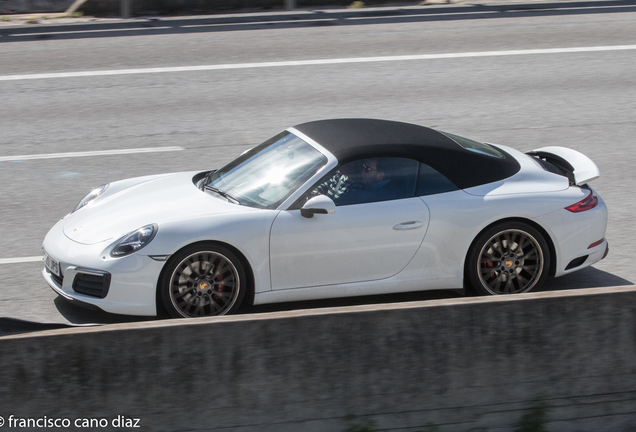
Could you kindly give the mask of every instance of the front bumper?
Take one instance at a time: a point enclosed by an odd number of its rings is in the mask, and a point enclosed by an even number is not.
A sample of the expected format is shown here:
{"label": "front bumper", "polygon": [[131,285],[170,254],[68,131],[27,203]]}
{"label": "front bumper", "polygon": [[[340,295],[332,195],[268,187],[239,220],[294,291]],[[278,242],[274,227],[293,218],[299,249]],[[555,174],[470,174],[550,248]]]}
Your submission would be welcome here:
{"label": "front bumper", "polygon": [[42,271],[42,275],[44,279],[51,288],[61,297],[70,302],[74,304],[88,309],[101,310],[99,307],[93,304],[82,301],[68,294],[62,290],[62,287],[57,280],[56,280],[48,269],[44,268]]}
{"label": "front bumper", "polygon": [[65,299],[81,306],[95,308],[111,313],[130,315],[153,316],[157,315],[156,300],[156,289],[159,276],[165,262],[154,260],[148,256],[135,254],[120,258],[112,258],[105,250],[112,244],[112,240],[92,245],[81,244],[71,240],[62,231],[64,221],[60,221],[49,232],[44,240],[43,249],[50,257],[59,262],[61,277],[55,277],[45,267],[42,272],[45,281],[56,293]]}

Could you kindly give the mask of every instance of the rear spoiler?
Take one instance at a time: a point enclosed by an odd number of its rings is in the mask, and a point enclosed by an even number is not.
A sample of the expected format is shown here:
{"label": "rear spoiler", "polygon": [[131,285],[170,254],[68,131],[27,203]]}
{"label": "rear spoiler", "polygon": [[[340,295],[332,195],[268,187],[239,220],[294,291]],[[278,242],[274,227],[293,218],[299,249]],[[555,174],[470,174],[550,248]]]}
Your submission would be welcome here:
{"label": "rear spoiler", "polygon": [[[578,151],[563,147],[554,146],[540,148],[526,153],[526,154],[537,158],[542,162],[546,162],[557,168],[564,175],[569,179],[571,183],[581,186],[599,177],[600,171],[594,162],[589,158]],[[554,170],[542,164],[548,170],[554,172]]]}

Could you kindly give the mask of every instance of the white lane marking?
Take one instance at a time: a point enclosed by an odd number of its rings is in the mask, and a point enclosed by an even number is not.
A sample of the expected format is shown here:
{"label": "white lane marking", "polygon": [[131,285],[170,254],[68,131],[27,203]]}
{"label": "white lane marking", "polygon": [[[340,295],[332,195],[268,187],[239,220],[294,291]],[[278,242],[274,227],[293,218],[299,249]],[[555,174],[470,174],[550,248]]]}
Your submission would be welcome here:
{"label": "white lane marking", "polygon": [[[476,11],[458,12],[446,13],[442,12],[438,13],[429,13],[406,15],[397,15],[377,16],[347,17],[346,20],[362,20],[397,19],[406,21],[410,18],[432,17],[445,16],[472,15],[478,14],[482,15],[491,14],[500,14],[503,12],[494,10],[492,11]],[[509,10],[504,12],[510,12]]]}
{"label": "white lane marking", "polygon": [[9,258],[0,259],[0,265],[5,264],[27,263],[32,262],[42,262],[44,257],[40,256],[33,256],[31,257]]}
{"label": "white lane marking", "polygon": [[77,34],[93,33],[114,32],[140,31],[155,30],[169,29],[172,27],[145,27],[143,28],[137,28],[115,29],[82,30],[65,31],[55,32],[33,33],[18,33],[7,35],[13,37],[25,37],[47,35]]}
{"label": "white lane marking", "polygon": [[0,156],[0,162],[45,159],[83,157],[96,156],[119,155],[142,153],[169,152],[185,150],[183,147],[172,146],[174,147],[135,148],[131,149],[96,151],[59,153],[45,154],[22,155],[8,156]]}
{"label": "white lane marking", "polygon": [[549,12],[560,11],[570,11],[606,9],[634,8],[634,5],[622,5],[596,6],[592,8],[588,7],[574,7],[552,8],[531,8],[526,9],[522,8],[515,9],[513,4],[510,9],[502,10],[480,10],[461,12],[446,12],[432,13],[412,14],[398,15],[376,16],[348,17],[345,19],[350,20],[366,20],[395,19],[406,20],[409,18],[413,18],[443,16],[472,15],[481,14],[479,15],[492,14],[512,14],[540,12],[551,11]]}
{"label": "white lane marking", "polygon": [[246,22],[237,22],[215,23],[207,24],[185,25],[178,27],[181,28],[196,28],[207,27],[240,26],[253,26],[275,24],[293,24],[311,22],[316,22],[337,21],[337,18],[325,18],[323,19],[292,20],[280,21],[268,21]]}
{"label": "white lane marking", "polygon": [[0,81],[8,81],[42,79],[86,77],[122,75],[180,72],[262,68],[324,65],[362,63],[423,60],[506,56],[575,53],[613,51],[636,50],[636,45],[620,45],[618,46],[576,47],[566,48],[538,49],[474,52],[392,56],[345,58],[272,62],[252,63],[224,64],[193,66],[132,69],[106,70],[34,74],[12,75],[0,76]]}

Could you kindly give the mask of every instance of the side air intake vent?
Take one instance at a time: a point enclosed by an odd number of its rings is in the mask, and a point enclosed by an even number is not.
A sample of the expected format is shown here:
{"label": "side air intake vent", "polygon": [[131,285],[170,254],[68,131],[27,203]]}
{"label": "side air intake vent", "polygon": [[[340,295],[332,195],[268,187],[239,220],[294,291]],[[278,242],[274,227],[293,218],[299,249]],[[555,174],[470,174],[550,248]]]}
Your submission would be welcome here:
{"label": "side air intake vent", "polygon": [[82,294],[100,298],[105,298],[108,293],[111,279],[111,275],[109,273],[90,270],[86,270],[78,269],[78,272],[75,277],[72,287],[75,292]]}

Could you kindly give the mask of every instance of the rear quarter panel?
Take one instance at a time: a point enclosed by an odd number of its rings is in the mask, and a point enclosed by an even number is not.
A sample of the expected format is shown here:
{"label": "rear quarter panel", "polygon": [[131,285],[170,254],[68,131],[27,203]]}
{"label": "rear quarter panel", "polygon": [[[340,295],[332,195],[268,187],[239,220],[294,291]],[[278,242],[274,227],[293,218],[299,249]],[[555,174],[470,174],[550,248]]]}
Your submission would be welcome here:
{"label": "rear quarter panel", "polygon": [[[598,216],[590,214],[577,219],[570,216],[564,207],[580,200],[587,194],[578,187],[573,187],[562,191],[537,193],[498,194],[481,196],[468,193],[463,190],[423,197],[430,211],[430,222],[426,237],[417,255],[407,268],[410,271],[421,269],[423,280],[446,279],[452,282],[453,287],[458,288],[462,286],[465,260],[472,243],[482,230],[495,223],[508,219],[526,220],[539,225],[545,230],[555,247],[557,256],[562,256],[562,243],[568,243],[583,231],[596,224],[604,226],[604,222],[598,220]],[[556,261],[561,263],[561,258]]]}

